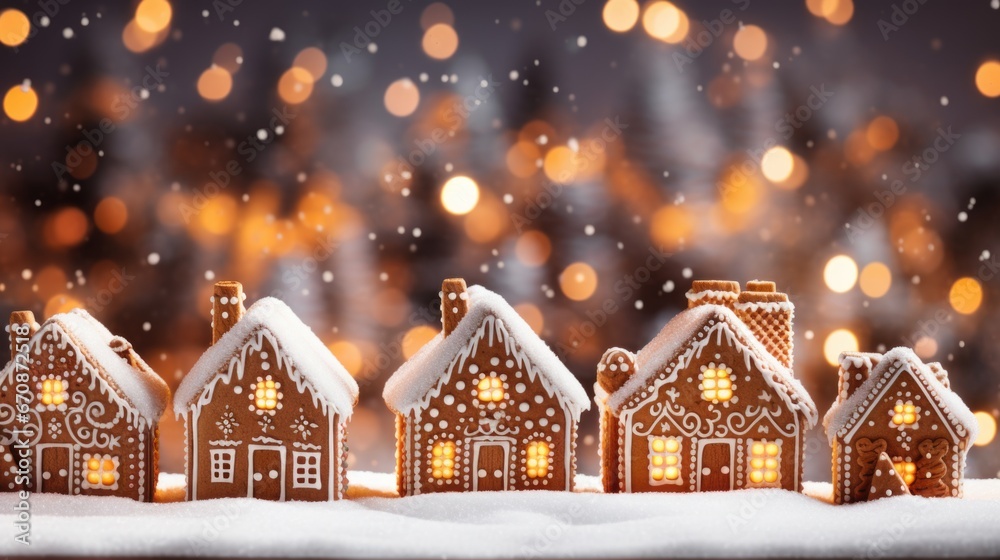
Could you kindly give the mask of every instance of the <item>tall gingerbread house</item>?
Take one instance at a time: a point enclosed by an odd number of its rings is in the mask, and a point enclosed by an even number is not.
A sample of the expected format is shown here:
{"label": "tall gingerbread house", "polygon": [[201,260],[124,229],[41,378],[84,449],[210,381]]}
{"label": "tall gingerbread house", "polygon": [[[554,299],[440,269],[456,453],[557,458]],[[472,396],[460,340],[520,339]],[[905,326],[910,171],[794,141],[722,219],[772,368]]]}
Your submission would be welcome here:
{"label": "tall gingerbread house", "polygon": [[12,359],[0,373],[0,490],[11,491],[19,489],[73,495],[114,496],[152,502],[156,484],[158,453],[158,422],[167,405],[169,390],[165,382],[145,363],[126,340],[113,334],[82,308],[56,315],[38,326],[31,312],[22,311],[12,314],[9,326]]}
{"label": "tall gingerbread house", "polygon": [[463,279],[445,280],[441,294],[443,331],[402,366],[385,385],[384,398],[397,417],[397,481],[400,495],[455,491],[526,490],[532,489],[569,490],[573,488],[577,426],[581,412],[589,407],[589,400],[582,386],[531,328],[500,296],[476,285],[467,289]]}
{"label": "tall gingerbread house", "polygon": [[881,471],[892,471],[905,487],[904,493],[928,497],[962,496],[966,456],[974,439],[977,425],[974,415],[951,389],[947,371],[938,363],[924,364],[911,349],[899,347],[884,354],[845,352],[840,357],[838,397],[824,419],[827,436],[833,448],[833,482],[835,503],[854,503],[885,497],[884,486],[875,480]]}
{"label": "tall gingerbread house", "polygon": [[689,308],[675,316],[650,343],[634,354],[619,348],[608,349],[597,368],[596,400],[601,412],[601,455],[603,484],[606,492],[673,492],[718,491],[746,488],[782,488],[795,491],[801,490],[805,432],[818,421],[815,404],[792,373],[792,303],[769,282],[750,282],[742,293],[738,283],[725,281],[696,281],[687,295]]}
{"label": "tall gingerbread house", "polygon": [[215,285],[212,316],[213,343],[177,388],[173,411],[185,421],[187,496],[190,500],[227,497],[250,497],[273,500],[323,501],[343,498],[346,487],[346,425],[358,397],[358,385],[317,336],[280,300],[265,297],[245,311],[243,287],[237,282],[221,282]]}

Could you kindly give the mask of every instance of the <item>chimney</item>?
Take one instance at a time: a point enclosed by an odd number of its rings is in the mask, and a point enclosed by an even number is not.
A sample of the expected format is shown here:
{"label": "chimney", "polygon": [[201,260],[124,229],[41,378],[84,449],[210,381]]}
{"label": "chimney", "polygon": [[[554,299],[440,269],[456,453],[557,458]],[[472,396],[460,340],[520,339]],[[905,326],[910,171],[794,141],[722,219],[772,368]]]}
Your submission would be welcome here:
{"label": "chimney", "polygon": [[737,301],[740,291],[739,283],[734,281],[708,280],[697,280],[692,283],[692,288],[687,292],[686,296],[688,300],[688,307],[693,308],[701,305],[710,304],[721,305],[733,309]]}
{"label": "chimney", "polygon": [[443,281],[441,295],[441,301],[442,321],[444,336],[448,336],[465,316],[468,310],[468,296],[466,282],[460,278],[451,278]]}
{"label": "chimney", "polygon": [[868,378],[873,370],[878,364],[882,358],[881,354],[850,351],[841,353],[838,360],[840,364],[838,394],[837,401],[841,402],[849,398]]}
{"label": "chimney", "polygon": [[936,379],[946,388],[950,389],[950,381],[948,377],[948,373],[939,362],[926,363],[927,368]]}
{"label": "chimney", "polygon": [[738,315],[768,351],[785,367],[791,368],[793,361],[793,324],[794,308],[786,294],[776,291],[775,283],[766,281],[749,281],[747,285],[747,290],[739,294],[735,309]]}
{"label": "chimney", "polygon": [[601,387],[609,394],[613,393],[622,387],[629,378],[635,371],[635,355],[628,351],[620,348],[611,348],[605,352],[598,365],[597,372],[597,380]]}
{"label": "chimney", "polygon": [[109,342],[110,348],[120,357],[133,367],[138,367],[135,357],[132,351],[132,344],[120,336],[114,336]]}
{"label": "chimney", "polygon": [[223,281],[215,284],[214,288],[212,317],[213,345],[217,342],[227,331],[241,319],[245,311],[244,304],[245,296],[241,283],[232,281]]}
{"label": "chimney", "polygon": [[11,355],[11,362],[15,360],[18,353],[18,347],[37,332],[39,327],[31,311],[16,311],[11,313],[9,321],[9,336]]}

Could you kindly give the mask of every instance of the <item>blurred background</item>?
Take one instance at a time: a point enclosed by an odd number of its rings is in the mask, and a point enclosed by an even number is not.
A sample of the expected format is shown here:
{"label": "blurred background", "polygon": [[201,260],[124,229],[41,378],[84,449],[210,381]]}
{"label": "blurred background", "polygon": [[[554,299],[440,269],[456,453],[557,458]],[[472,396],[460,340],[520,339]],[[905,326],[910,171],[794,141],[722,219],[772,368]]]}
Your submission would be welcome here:
{"label": "blurred background", "polygon": [[[41,319],[80,305],[127,339],[174,388],[210,342],[209,298],[214,280],[240,280],[252,301],[271,294],[285,299],[359,380],[363,395],[350,429],[351,468],[386,472],[393,469],[393,422],[380,396],[387,376],[440,329],[437,293],[444,277],[460,276],[503,294],[590,390],[599,357],[610,345],[638,349],[683,307],[692,279],[774,279],[796,304],[795,370],[823,413],[836,395],[838,352],[911,346],[927,361],[941,361],[980,423],[980,437],[970,455],[969,476],[998,477],[1000,443],[994,441],[1000,396],[1000,246],[1000,98],[1000,0],[946,2],[819,0],[767,3],[756,0],[432,2],[401,0],[341,3],[147,0],[127,2],[23,0],[0,5],[0,312],[30,308]],[[161,470],[183,472],[182,429],[169,414],[161,427]],[[807,479],[829,480],[830,451],[821,429],[814,430],[807,452]],[[580,469],[597,474],[597,414],[586,414],[580,436]]]}

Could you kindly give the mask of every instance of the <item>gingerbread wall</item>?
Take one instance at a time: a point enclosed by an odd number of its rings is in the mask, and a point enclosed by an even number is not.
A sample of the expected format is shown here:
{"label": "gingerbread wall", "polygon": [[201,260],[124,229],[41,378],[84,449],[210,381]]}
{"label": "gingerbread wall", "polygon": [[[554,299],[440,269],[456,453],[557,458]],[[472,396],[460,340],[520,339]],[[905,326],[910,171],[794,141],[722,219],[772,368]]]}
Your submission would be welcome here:
{"label": "gingerbread wall", "polygon": [[28,489],[37,492],[50,492],[75,495],[117,496],[151,502],[155,483],[155,448],[154,433],[143,418],[133,411],[115,387],[103,377],[81,345],[55,324],[46,324],[32,340],[28,384],[33,398],[27,423],[21,421],[15,416],[17,381],[14,371],[0,382],[0,430],[3,434],[0,446],[0,489],[7,491],[20,488],[14,466],[21,455],[10,443],[11,430],[24,428],[32,430],[29,482]]}
{"label": "gingerbread wall", "polygon": [[[300,390],[290,376],[288,367],[275,340],[262,328],[249,335],[240,350],[243,359],[235,364],[230,377],[230,361],[217,377],[218,382],[207,387],[201,397],[208,399],[193,416],[189,411],[188,460],[196,469],[189,468],[189,497],[196,499],[223,497],[258,497],[264,499],[318,501],[331,499],[331,479],[333,496],[339,497],[343,489],[341,458],[343,436],[338,417],[331,411],[329,417],[324,411],[320,400],[305,386]],[[273,399],[273,408],[267,403]]]}
{"label": "gingerbread wall", "polygon": [[[475,349],[464,362],[455,365],[451,376],[433,389],[429,400],[400,424],[404,431],[406,446],[399,450],[405,478],[400,485],[409,493],[482,490],[571,489],[574,470],[575,423],[571,414],[554,394],[550,395],[539,374],[532,380],[528,374],[529,365],[516,346],[508,350],[502,330],[488,324],[466,348]],[[443,458],[453,460],[450,476],[433,477],[434,461],[439,458],[441,467],[446,467]],[[449,449],[435,455],[437,442],[454,442],[454,459]],[[491,394],[489,403],[479,399],[481,389]],[[540,474],[538,463],[544,457],[545,475]],[[489,315],[483,323],[500,322]],[[534,469],[529,468],[530,458],[535,458]]]}
{"label": "gingerbread wall", "polygon": [[[838,503],[866,501],[875,467],[880,452],[886,452],[895,463],[912,463],[912,481],[909,485],[911,493],[929,497],[958,496],[962,493],[963,450],[960,442],[950,433],[947,419],[940,417],[919,382],[910,373],[903,371],[889,386],[881,398],[874,402],[850,439],[838,436],[834,444],[834,459],[833,482],[835,490],[835,499]],[[895,407],[913,404],[916,418],[913,424],[897,424],[892,420],[900,413]]]}
{"label": "gingerbread wall", "polygon": [[[655,387],[655,381],[640,394],[636,406],[623,410],[620,423],[621,460],[618,483],[623,490],[669,492],[729,490],[751,487],[779,487],[795,491],[801,489],[802,432],[806,423],[803,415],[791,409],[764,379],[751,360],[749,370],[744,354],[713,335],[710,340],[685,368],[679,371],[676,381]],[[675,454],[679,473],[678,478],[654,480],[650,466],[654,452],[651,438],[676,438],[678,449],[662,449],[659,460],[674,461],[668,457]],[[703,398],[705,373],[708,369],[717,372],[725,370],[732,385],[732,398],[727,401],[711,402]],[[772,482],[765,480],[755,483],[750,480],[751,463],[754,441],[765,445],[763,460],[774,459],[778,464],[778,479]],[[777,456],[767,453],[767,442],[778,446]],[[765,469],[757,469],[764,477]]]}

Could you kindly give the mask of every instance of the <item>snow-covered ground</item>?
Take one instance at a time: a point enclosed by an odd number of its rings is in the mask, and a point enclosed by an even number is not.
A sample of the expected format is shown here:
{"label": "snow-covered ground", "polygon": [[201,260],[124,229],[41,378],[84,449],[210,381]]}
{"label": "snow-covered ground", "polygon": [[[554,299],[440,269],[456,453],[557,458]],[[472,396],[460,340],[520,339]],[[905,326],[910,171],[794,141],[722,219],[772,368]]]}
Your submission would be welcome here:
{"label": "snow-covered ground", "polygon": [[[144,504],[125,499],[32,495],[30,547],[14,543],[14,494],[0,493],[0,554],[89,555],[155,555],[395,557],[630,556],[742,557],[761,556],[883,557],[1000,555],[1000,480],[968,480],[965,499],[889,498],[866,504],[834,506],[829,503],[830,484],[808,482],[805,495],[776,490],[746,490],[726,493],[667,495],[658,494],[604,495],[597,492],[598,479],[581,475],[576,493],[544,492],[476,493],[421,496],[403,499],[393,497],[394,477],[390,474],[351,472],[351,499],[334,503],[276,503],[246,499]],[[161,475],[157,498],[161,503],[183,499],[183,476]]]}

